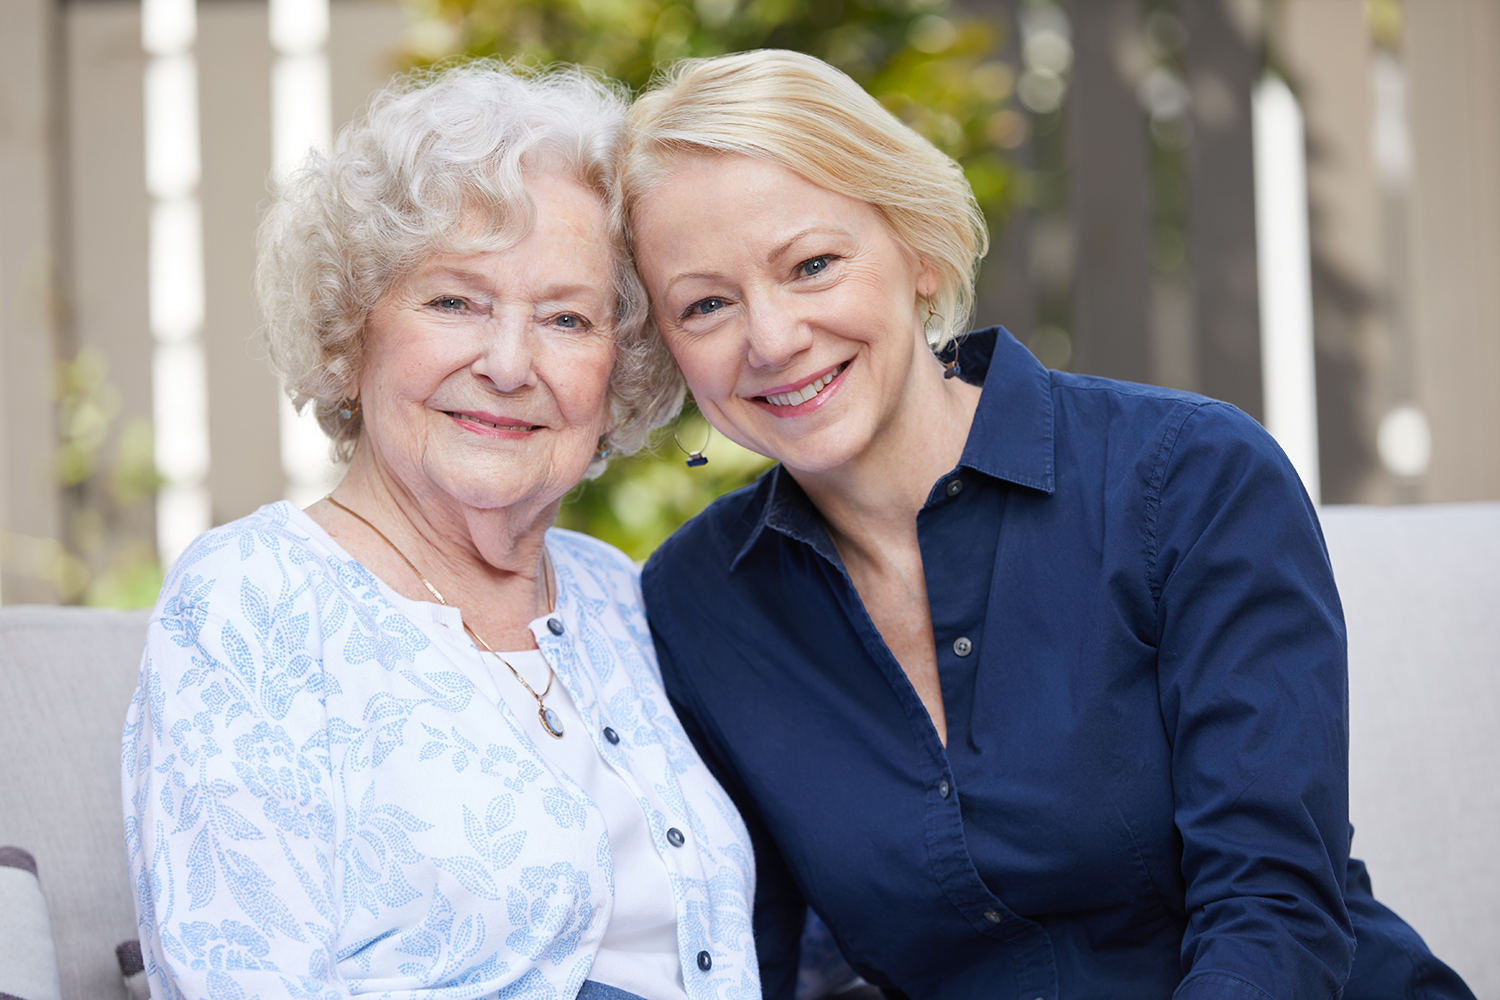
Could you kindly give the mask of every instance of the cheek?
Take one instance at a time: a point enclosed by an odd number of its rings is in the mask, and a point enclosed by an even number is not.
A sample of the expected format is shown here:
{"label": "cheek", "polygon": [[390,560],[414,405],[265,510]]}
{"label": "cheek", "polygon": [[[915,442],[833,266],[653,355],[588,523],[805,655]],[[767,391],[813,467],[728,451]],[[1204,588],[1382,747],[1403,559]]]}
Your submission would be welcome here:
{"label": "cheek", "polygon": [[582,423],[594,419],[607,420],[608,389],[615,358],[614,346],[610,344],[602,348],[579,352],[567,361],[559,404],[570,414],[574,422]]}
{"label": "cheek", "polygon": [[731,391],[737,377],[732,354],[715,346],[715,337],[687,338],[667,338],[667,343],[695,399],[717,399],[726,395]]}

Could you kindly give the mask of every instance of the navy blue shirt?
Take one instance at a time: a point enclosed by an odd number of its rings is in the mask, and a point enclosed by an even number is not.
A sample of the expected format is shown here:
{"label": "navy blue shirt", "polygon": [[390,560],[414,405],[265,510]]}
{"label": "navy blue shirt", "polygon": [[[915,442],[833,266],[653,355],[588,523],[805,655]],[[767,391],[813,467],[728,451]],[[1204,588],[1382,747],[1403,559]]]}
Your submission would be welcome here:
{"label": "navy blue shirt", "polygon": [[822,916],[850,964],[873,984],[917,998],[995,998],[1334,997],[1350,975],[1357,932],[1361,959],[1346,996],[1418,995],[1469,996],[1403,923],[1369,897],[1362,867],[1348,860],[1346,664],[1342,614],[1315,513],[1286,457],[1256,423],[1231,406],[1181,392],[1049,371],[998,328],[969,335],[959,348],[966,377],[985,386],[960,464],[934,484],[917,520],[948,730],[945,748],[915,692],[866,613],[815,508],[784,469],[718,501],[667,541],[646,565],[642,584],[668,690],[700,750],[747,815],[758,852],[756,931],[766,997],[791,998],[806,904]]}

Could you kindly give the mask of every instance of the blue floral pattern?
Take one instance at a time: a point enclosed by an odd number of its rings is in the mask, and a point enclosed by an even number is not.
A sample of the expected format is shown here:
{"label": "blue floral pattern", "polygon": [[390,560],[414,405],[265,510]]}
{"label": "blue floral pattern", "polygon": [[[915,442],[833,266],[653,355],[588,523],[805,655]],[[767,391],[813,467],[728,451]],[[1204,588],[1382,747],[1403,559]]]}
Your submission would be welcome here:
{"label": "blue floral pattern", "polygon": [[[394,998],[572,998],[585,980],[612,910],[614,882],[606,830],[599,809],[570,779],[549,769],[527,735],[528,720],[513,718],[454,609],[404,599],[384,586],[297,509],[281,502],[199,537],[171,570],[151,623],[138,687],[126,721],[122,758],[127,840],[148,974],[157,998],[260,1000],[375,995]],[[633,567],[621,553],[586,536],[553,529],[547,541],[558,576],[558,636],[538,621],[532,631],[591,731],[567,737],[590,739],[636,795],[668,867],[675,896],[684,984],[691,1000],[749,1000],[760,995],[751,924],[754,869],[748,836],[733,806],[692,748],[665,699]],[[671,826],[689,832],[689,850],[667,846]],[[707,973],[697,963],[703,950],[713,957]],[[606,725],[619,735],[618,745],[602,739]]]}

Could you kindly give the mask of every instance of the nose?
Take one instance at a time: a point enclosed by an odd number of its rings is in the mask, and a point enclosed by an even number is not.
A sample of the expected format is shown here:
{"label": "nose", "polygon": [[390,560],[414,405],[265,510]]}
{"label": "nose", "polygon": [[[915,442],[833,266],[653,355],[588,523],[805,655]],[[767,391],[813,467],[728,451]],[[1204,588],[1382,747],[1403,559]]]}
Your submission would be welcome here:
{"label": "nose", "polygon": [[485,325],[471,369],[476,376],[490,384],[494,390],[503,393],[514,392],[535,383],[535,341],[529,316],[502,315]]}
{"label": "nose", "polygon": [[764,304],[751,312],[747,349],[747,362],[757,368],[779,369],[786,366],[802,352],[810,347],[813,339],[811,328],[792,302],[775,301]]}

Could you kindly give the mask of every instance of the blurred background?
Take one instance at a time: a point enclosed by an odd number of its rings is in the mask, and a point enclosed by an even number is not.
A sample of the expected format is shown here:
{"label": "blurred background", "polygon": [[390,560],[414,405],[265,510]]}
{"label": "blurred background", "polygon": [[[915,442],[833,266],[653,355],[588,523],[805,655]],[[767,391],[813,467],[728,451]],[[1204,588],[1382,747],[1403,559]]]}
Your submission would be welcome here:
{"label": "blurred background", "polygon": [[[995,243],[982,273],[977,325],[1005,324],[1048,366],[1194,390],[1232,402],[1268,426],[1321,503],[1406,503],[1500,498],[1500,0],[302,0],[3,0],[0,4],[0,601],[144,605],[153,602],[163,568],[196,533],[281,498],[310,504],[338,478],[319,432],[292,413],[263,362],[251,285],[254,231],[268,175],[321,146],[393,72],[463,54],[585,62],[640,88],[662,60],[766,46],[803,49],[845,68],[892,110],[962,162],[990,220]],[[654,453],[619,462],[565,504],[560,522],[607,538],[639,559],[714,495],[753,479],[765,462],[715,437],[706,468],[688,470],[669,435]],[[681,441],[697,448],[705,428],[688,416]]]}

